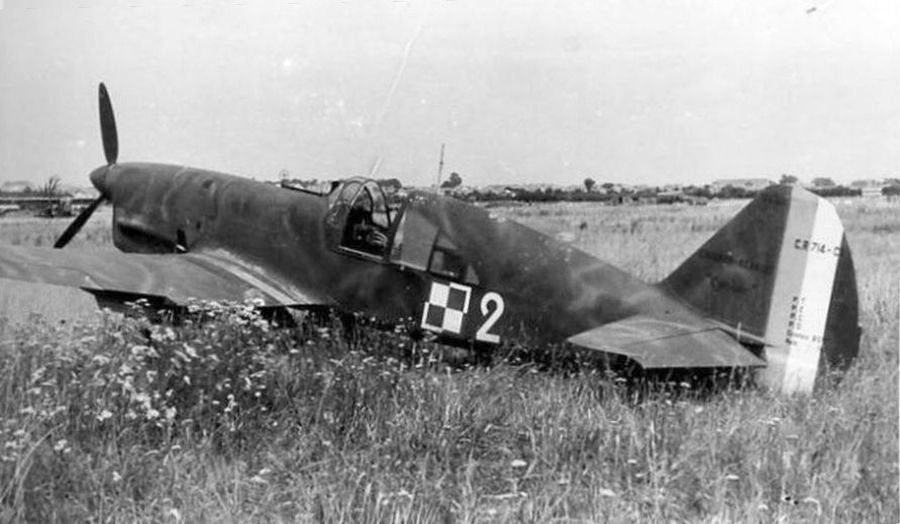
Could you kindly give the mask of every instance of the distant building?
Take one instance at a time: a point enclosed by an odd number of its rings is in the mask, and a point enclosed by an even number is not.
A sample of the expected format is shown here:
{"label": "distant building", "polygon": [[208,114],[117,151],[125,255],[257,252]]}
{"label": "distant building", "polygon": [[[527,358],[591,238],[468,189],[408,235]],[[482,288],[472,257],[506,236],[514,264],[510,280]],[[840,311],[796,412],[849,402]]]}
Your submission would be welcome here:
{"label": "distant building", "polygon": [[883,190],[887,185],[884,180],[867,179],[862,180],[856,180],[850,183],[850,188],[859,189],[862,197],[869,197],[867,198],[880,197],[883,195]]}
{"label": "distant building", "polygon": [[466,185],[459,185],[459,186],[440,188],[440,192],[445,195],[451,195],[457,197],[457,198],[466,197],[476,192],[476,188]]}
{"label": "distant building", "polygon": [[685,201],[685,196],[682,190],[678,189],[679,190],[672,190],[662,191],[656,194],[656,202],[660,204],[671,204],[683,202]]}
{"label": "distant building", "polygon": [[690,205],[699,206],[706,206],[709,202],[709,198],[704,196],[692,195],[685,195],[684,201]]}
{"label": "distant building", "polygon": [[94,200],[100,195],[99,191],[94,188],[79,188],[64,192],[71,196],[75,200]]}
{"label": "distant building", "polygon": [[758,192],[770,186],[775,184],[772,180],[764,178],[737,178],[735,179],[722,179],[714,181],[710,186],[713,193],[716,194],[720,193],[725,187],[730,186],[748,191]]}
{"label": "distant building", "polygon": [[553,184],[543,183],[525,183],[523,184],[518,184],[506,186],[505,185],[505,189],[507,189],[518,192],[534,192],[552,190],[557,189],[560,187]]}
{"label": "distant building", "polygon": [[860,188],[862,198],[863,197],[881,197],[883,194],[883,190],[885,186],[866,186]]}

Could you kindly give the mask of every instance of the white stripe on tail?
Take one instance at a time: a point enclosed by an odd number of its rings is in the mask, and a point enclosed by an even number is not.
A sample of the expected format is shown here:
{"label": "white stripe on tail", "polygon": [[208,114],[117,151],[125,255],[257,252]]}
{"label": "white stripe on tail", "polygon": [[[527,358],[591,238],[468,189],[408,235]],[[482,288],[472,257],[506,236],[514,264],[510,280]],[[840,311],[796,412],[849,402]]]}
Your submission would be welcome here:
{"label": "white stripe on tail", "polygon": [[788,393],[812,391],[819,366],[837,264],[841,253],[843,227],[833,205],[823,199],[808,194],[792,198],[778,261],[774,287],[764,338],[776,345],[766,348],[767,367],[760,372],[760,380],[773,389]]}

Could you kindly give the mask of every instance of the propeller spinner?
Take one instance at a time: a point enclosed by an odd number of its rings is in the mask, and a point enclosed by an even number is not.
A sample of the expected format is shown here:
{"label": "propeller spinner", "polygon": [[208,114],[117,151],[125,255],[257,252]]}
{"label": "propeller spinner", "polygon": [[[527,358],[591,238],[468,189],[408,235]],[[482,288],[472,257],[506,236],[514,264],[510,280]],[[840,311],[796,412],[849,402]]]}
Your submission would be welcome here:
{"label": "propeller spinner", "polygon": [[[115,164],[118,156],[118,143],[115,119],[110,97],[104,83],[99,84],[99,110],[101,133],[105,158],[108,165],[101,175],[105,175],[109,168]],[[81,229],[100,204],[106,199],[106,195],[102,194],[96,199],[78,215],[60,236],[54,244],[54,248],[61,248],[68,244],[71,240]],[[102,178],[97,169],[92,175],[92,181],[95,176]]]}

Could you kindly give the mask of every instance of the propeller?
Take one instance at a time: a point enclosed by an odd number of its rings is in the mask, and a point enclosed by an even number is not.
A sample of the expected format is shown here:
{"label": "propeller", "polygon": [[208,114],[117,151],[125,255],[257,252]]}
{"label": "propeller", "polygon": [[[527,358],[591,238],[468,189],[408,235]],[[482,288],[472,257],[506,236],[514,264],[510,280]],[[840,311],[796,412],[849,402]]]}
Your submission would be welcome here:
{"label": "propeller", "polygon": [[101,196],[94,200],[89,206],[84,209],[80,213],[60,236],[55,242],[53,247],[58,249],[63,247],[68,244],[71,239],[77,234],[99,205],[104,201],[105,197],[101,195]]}
{"label": "propeller", "polygon": [[105,157],[108,167],[116,163],[118,152],[118,145],[116,123],[110,97],[104,84],[100,82],[99,89],[99,109],[101,133]]}
{"label": "propeller", "polygon": [[[99,108],[100,124],[104,153],[107,164],[107,170],[115,164],[118,156],[118,143],[115,119],[110,97],[104,83],[99,84]],[[78,215],[54,243],[54,248],[64,248],[71,240],[81,229],[97,208],[107,197],[102,192],[101,195],[96,199]]]}

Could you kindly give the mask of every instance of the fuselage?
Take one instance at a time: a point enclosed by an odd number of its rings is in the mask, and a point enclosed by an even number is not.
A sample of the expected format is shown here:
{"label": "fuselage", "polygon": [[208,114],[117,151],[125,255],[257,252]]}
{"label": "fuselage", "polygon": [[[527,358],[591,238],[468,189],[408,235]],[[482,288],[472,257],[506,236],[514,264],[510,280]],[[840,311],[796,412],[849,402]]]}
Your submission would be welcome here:
{"label": "fuselage", "polygon": [[[426,193],[411,193],[392,214],[385,230],[388,244],[376,254],[349,248],[341,240],[347,216],[339,195],[318,195],[206,170],[162,164],[127,163],[98,168],[90,178],[114,206],[113,240],[123,252],[153,253],[198,252],[224,250],[330,302],[341,310],[359,313],[386,322],[409,322],[433,331],[437,321],[446,328],[439,335],[454,340],[495,343],[520,331],[534,333],[552,341],[638,313],[677,320],[696,318],[695,313],[656,286],[644,282],[581,251],[514,222],[457,200]],[[453,262],[454,271],[447,270],[447,258]]]}

